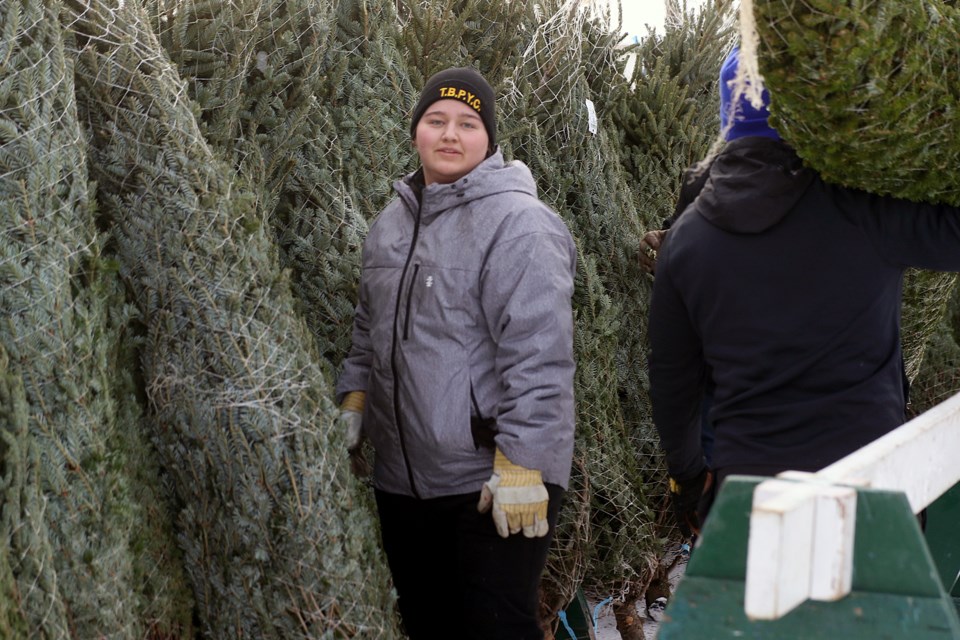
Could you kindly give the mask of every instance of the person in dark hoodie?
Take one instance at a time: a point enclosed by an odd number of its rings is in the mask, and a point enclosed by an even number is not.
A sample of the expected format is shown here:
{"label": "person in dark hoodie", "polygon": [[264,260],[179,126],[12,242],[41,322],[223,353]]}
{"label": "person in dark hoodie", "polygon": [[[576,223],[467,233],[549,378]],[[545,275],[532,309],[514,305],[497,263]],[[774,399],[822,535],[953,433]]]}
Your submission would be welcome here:
{"label": "person in dark hoodie", "polygon": [[[720,99],[720,129],[725,141],[729,141],[744,137],[757,136],[780,140],[779,133],[768,124],[769,93],[763,90],[763,103],[758,109],[745,100],[736,102],[736,118],[731,118],[732,90],[731,82],[735,79],[738,67],[738,47],[725,60],[722,67],[719,87]],[[640,241],[639,261],[642,269],[651,275],[655,275],[657,253],[669,229],[672,225],[701,192],[709,176],[709,160],[696,164],[685,171],[681,181],[680,191],[672,216],[663,220],[661,228],[648,231]],[[705,463],[708,468],[713,466],[712,459],[715,436],[713,426],[710,420],[710,410],[713,398],[713,381],[709,372],[704,372],[704,394],[701,399],[700,416],[700,437]],[[682,534],[691,536],[691,523],[683,519],[679,522]],[[701,506],[708,507],[709,500]],[[674,491],[678,488],[674,485],[670,485]]]}
{"label": "person in dark hoodie", "polygon": [[576,249],[562,218],[540,201],[530,170],[519,161],[506,162],[497,145],[494,92],[484,78],[472,68],[451,68],[429,77],[412,116],[411,133],[422,167],[393,185],[397,195],[375,219],[363,246],[361,284],[351,347],[336,388],[351,457],[357,461],[363,436],[369,439],[375,451],[373,482],[383,541],[405,629],[412,640],[457,638],[520,640],[543,638],[538,618],[539,584],[571,468],[574,438],[573,295]]}
{"label": "person in dark hoodie", "polygon": [[695,527],[705,515],[696,508],[711,481],[700,442],[699,400],[709,377],[715,388],[709,417],[715,429],[714,487],[730,474],[770,476],[785,470],[817,471],[903,424],[906,403],[900,333],[903,272],[907,267],[960,272],[960,209],[881,196],[824,182],[765,124],[770,95],[764,92],[764,109],[758,110],[726,90],[736,73],[739,52],[735,49],[721,68],[721,92],[727,142],[711,162],[701,191],[671,227],[659,249],[649,317],[649,371],[653,418],[665,452],[677,517]]}

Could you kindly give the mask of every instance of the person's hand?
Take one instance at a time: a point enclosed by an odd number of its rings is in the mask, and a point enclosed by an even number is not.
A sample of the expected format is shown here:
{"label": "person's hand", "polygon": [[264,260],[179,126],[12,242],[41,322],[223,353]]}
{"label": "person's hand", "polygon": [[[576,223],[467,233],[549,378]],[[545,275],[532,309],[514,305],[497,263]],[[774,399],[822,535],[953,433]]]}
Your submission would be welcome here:
{"label": "person's hand", "polygon": [[480,513],[485,513],[492,509],[492,516],[499,535],[504,538],[522,530],[525,537],[544,537],[549,532],[549,524],[547,519],[548,493],[543,483],[540,471],[526,468],[513,463],[497,448],[495,454],[493,475],[483,486],[477,508]]}
{"label": "person's hand", "polygon": [[678,482],[671,476],[669,483],[672,509],[677,521],[680,531],[685,538],[700,534],[700,522],[698,508],[702,496],[706,494],[712,487],[713,473],[705,466],[702,471],[695,477],[683,482]]}
{"label": "person's hand", "polygon": [[653,230],[646,233],[640,242],[640,252],[639,259],[642,268],[649,273],[654,274],[656,263],[656,256],[667,230]]}
{"label": "person's hand", "polygon": [[363,452],[362,415],[365,399],[365,392],[349,392],[341,405],[341,409],[338,419],[338,423],[345,432],[345,438],[350,459],[352,472],[358,477],[364,477],[370,474],[370,468]]}

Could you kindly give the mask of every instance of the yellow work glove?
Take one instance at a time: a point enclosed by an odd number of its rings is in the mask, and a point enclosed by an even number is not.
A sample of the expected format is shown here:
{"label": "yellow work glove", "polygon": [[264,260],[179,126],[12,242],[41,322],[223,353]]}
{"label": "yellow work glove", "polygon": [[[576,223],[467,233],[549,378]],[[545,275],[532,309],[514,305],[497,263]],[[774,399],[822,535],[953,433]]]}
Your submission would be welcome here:
{"label": "yellow work glove", "polygon": [[340,408],[340,413],[338,417],[338,422],[345,431],[345,437],[350,458],[351,469],[356,476],[363,477],[370,474],[370,469],[363,452],[362,417],[365,401],[365,391],[355,391],[347,394]]}
{"label": "yellow work glove", "polygon": [[490,480],[484,483],[477,508],[480,513],[484,513],[492,509],[492,516],[499,535],[505,538],[522,530],[525,537],[544,537],[548,532],[547,509],[549,497],[539,470],[529,469],[512,463],[498,448],[495,453],[493,474]]}

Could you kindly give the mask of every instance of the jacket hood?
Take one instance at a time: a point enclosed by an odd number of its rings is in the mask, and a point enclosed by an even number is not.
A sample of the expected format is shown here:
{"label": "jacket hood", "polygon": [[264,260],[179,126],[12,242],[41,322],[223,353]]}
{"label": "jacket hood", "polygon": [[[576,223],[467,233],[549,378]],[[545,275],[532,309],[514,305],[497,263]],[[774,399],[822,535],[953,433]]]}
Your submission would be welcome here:
{"label": "jacket hood", "polygon": [[730,141],[711,164],[707,181],[695,204],[697,212],[717,227],[733,232],[751,234],[760,233],[776,225],[787,215],[804,193],[814,178],[814,172],[804,167],[801,160],[793,149],[781,141],[763,137],[746,137]]}
{"label": "jacket hood", "polygon": [[437,183],[422,187],[422,169],[410,174],[394,183],[394,189],[412,211],[416,211],[419,206],[422,222],[427,224],[438,215],[451,208],[464,205],[484,197],[505,192],[518,192],[537,197],[536,184],[528,167],[519,160],[505,162],[500,148],[479,164],[467,175],[452,183],[444,184]]}

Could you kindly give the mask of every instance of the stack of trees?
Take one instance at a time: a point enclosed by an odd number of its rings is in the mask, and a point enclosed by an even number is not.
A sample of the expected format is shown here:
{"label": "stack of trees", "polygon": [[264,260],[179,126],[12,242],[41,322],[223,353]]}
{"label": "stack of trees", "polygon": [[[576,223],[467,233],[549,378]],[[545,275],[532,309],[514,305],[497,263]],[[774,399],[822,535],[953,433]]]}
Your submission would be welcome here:
{"label": "stack of trees", "polygon": [[[623,637],[639,637],[630,620],[635,602],[664,575],[680,540],[668,517],[664,470],[646,396],[646,318],[651,283],[636,260],[640,237],[672,214],[683,170],[708,154],[718,132],[716,76],[734,36],[731,2],[718,0],[692,15],[671,4],[676,21],[632,47],[621,48],[616,18],[573,1],[437,0],[406,2],[391,0],[127,0],[121,3],[11,0],[0,5],[0,406],[0,637],[225,638],[400,638],[368,486],[351,476],[331,388],[347,350],[359,276],[360,248],[371,219],[391,197],[391,181],[416,168],[408,127],[410,111],[427,76],[450,65],[476,65],[496,88],[504,153],[529,164],[547,201],[575,235],[579,259],[575,294],[578,422],[573,477],[544,579],[543,612],[548,626],[581,586],[598,599],[614,596]],[[765,70],[775,91],[791,91],[775,71],[803,54],[767,45],[772,33],[787,33],[771,3],[756,1]],[[821,133],[801,129],[810,117],[784,108],[777,126],[805,141]],[[923,294],[912,314],[935,324],[941,299]],[[843,35],[845,27],[814,21],[813,28]],[[952,188],[907,195],[944,197]],[[948,6],[940,18],[957,24]],[[890,64],[903,54],[890,45]]]}
{"label": "stack of trees", "polygon": [[[640,229],[659,229],[674,212],[684,172],[709,154],[719,135],[719,100],[717,86],[720,64],[734,42],[736,14],[728,1],[708,3],[702,11],[686,16],[675,2],[671,14],[684,17],[683,21],[666,23],[663,35],[650,33],[633,52],[636,57],[627,98],[619,102],[610,115],[621,136],[617,145],[636,206]],[[617,361],[619,377],[619,398],[638,475],[634,482],[646,496],[645,521],[655,524],[644,529],[645,534],[675,542],[668,509],[669,499],[664,468],[647,393],[649,386],[646,366],[647,338],[646,327],[652,279],[637,268],[638,237],[635,232],[624,233],[623,224],[611,234],[610,242],[622,247],[617,257],[605,259],[607,279],[621,306]],[[669,573],[676,560],[674,545],[667,544],[668,553],[661,553],[650,567],[636,576],[632,595],[614,606],[622,636],[630,639],[628,618],[633,610],[633,595],[646,594],[648,603],[660,594],[669,594]]]}
{"label": "stack of trees", "polygon": [[0,636],[62,638],[192,636],[192,603],[157,462],[144,429],[131,353],[135,338],[129,333],[133,311],[125,302],[106,236],[96,229],[94,190],[87,175],[88,159],[78,118],[74,80],[55,3],[12,0],[0,6],[2,33],[0,76],[0,310],[0,542]]}
{"label": "stack of trees", "polygon": [[357,486],[342,455],[342,434],[333,427],[332,391],[296,305],[260,206],[267,198],[211,149],[196,119],[196,110],[138,3],[126,3],[114,8],[95,6],[67,10],[65,20],[72,32],[78,103],[91,137],[89,169],[98,182],[101,221],[111,233],[120,267],[143,326],[140,367],[150,408],[150,429],[176,498],[175,522],[202,632],[209,637],[308,638],[337,633],[348,636],[393,637],[398,634],[390,610],[391,596],[371,514],[356,504]]}
{"label": "stack of trees", "polygon": [[[619,162],[619,136],[609,112],[624,98],[623,59],[616,55],[617,36],[602,17],[591,16],[570,2],[549,19],[538,24],[509,76],[512,86],[504,87],[504,118],[514,129],[504,145],[508,152],[527,163],[539,180],[543,199],[562,216],[576,239],[579,254],[578,277],[574,303],[576,311],[575,350],[578,366],[576,382],[577,424],[575,482],[579,490],[571,496],[569,514],[559,531],[559,541],[570,545],[567,554],[555,553],[548,572],[547,609],[556,610],[574,594],[569,590],[581,583],[599,599],[609,596],[630,608],[641,594],[651,566],[655,566],[665,546],[654,532],[656,508],[647,495],[620,400],[625,370],[618,366],[625,346],[622,327],[631,322],[627,291],[617,289],[616,277],[641,279],[635,251],[644,229],[627,176]],[[582,555],[580,563],[571,564],[573,550]],[[584,575],[565,573],[579,564]]]}

